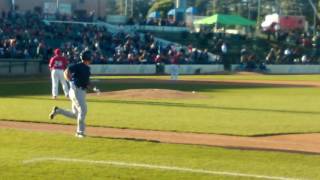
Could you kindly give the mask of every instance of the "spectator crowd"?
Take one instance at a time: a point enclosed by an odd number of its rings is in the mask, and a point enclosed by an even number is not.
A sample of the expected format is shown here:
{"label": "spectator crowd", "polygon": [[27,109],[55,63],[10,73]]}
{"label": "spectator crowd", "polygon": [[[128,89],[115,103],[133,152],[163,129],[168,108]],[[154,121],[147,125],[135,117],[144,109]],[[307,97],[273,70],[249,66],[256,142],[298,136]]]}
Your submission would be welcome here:
{"label": "spectator crowd", "polygon": [[78,61],[79,54],[84,49],[89,49],[93,51],[93,64],[143,64],[170,63],[175,58],[180,64],[203,63],[208,63],[208,51],[201,51],[191,47],[183,49],[176,45],[171,44],[165,46],[155,40],[154,36],[148,33],[141,35],[138,33],[131,33],[119,32],[114,34],[110,33],[106,27],[92,25],[63,23],[45,23],[41,14],[29,12],[23,15],[10,13],[1,13],[0,24],[0,58],[23,59],[40,59],[47,62],[50,58],[55,48],[61,48],[64,56],[72,63]]}
{"label": "spectator crowd", "polygon": [[[86,24],[58,23],[44,23],[44,15],[36,11],[23,14],[19,14],[11,12],[2,12],[0,16],[0,59],[39,59],[47,62],[53,54],[53,49],[58,48],[62,50],[64,56],[72,63],[77,62],[81,51],[85,49],[89,49],[93,51],[93,64],[168,64],[175,62],[182,64],[199,64],[222,63],[227,67],[230,63],[230,44],[221,37],[215,39],[213,44],[208,44],[208,49],[201,50],[194,48],[191,44],[186,49],[174,44],[164,45],[156,40],[154,36],[149,33],[141,34],[136,32],[128,33],[121,31],[114,33],[109,32],[106,27]],[[271,47],[269,51],[265,52],[265,57],[259,57],[249,46],[243,45],[239,51],[239,62],[249,69],[254,69],[266,64],[319,64],[319,59],[320,35],[311,36],[307,33],[300,34],[297,32],[289,33],[277,33],[273,36],[275,42],[280,44],[285,42],[286,46]],[[208,50],[209,48],[216,55],[209,58]]]}

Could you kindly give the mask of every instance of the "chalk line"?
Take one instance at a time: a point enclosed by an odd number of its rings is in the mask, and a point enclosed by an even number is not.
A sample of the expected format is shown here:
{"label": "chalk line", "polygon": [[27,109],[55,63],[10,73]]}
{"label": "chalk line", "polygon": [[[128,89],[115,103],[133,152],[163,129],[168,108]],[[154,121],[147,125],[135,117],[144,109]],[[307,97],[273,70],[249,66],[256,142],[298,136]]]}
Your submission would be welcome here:
{"label": "chalk line", "polygon": [[141,168],[150,169],[163,170],[172,171],[176,171],[194,173],[202,174],[217,175],[225,176],[240,177],[254,178],[258,179],[279,180],[299,180],[295,178],[284,177],[268,176],[264,175],[248,174],[231,172],[219,171],[215,171],[200,169],[195,169],[182,167],[168,166],[156,165],[148,164],[132,163],[117,161],[102,161],[78,159],[67,158],[51,157],[44,157],[42,158],[37,158],[23,161],[23,164],[32,164],[44,162],[49,161],[68,162],[75,163],[99,164],[112,165],[112,166],[125,167]]}

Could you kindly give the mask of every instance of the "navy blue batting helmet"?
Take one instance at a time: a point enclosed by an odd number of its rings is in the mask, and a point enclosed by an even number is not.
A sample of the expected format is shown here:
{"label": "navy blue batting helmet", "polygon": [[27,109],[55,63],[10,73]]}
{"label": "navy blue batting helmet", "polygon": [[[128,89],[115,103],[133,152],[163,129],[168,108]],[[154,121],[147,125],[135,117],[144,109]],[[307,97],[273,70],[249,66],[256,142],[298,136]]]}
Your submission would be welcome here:
{"label": "navy blue batting helmet", "polygon": [[87,50],[83,51],[82,51],[80,55],[80,59],[83,61],[91,61],[92,57],[92,55],[91,51]]}

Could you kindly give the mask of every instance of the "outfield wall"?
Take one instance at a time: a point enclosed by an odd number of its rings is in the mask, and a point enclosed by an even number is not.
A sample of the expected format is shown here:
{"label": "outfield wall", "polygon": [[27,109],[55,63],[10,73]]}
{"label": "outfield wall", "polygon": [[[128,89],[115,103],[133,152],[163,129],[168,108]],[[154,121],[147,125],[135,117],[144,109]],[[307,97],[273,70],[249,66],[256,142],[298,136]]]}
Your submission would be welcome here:
{"label": "outfield wall", "polygon": [[[142,74],[140,75],[157,74],[157,69],[155,65],[91,65],[92,74],[115,74],[113,75],[122,74]],[[320,65],[267,65],[267,70],[268,68],[267,74],[320,74]],[[223,65],[179,65],[179,74],[185,74],[189,75],[196,74],[210,74],[219,73],[224,71]],[[170,74],[171,70],[171,65],[165,65],[163,71],[164,74]],[[232,71],[237,71],[241,70],[239,65],[234,64],[236,65],[232,65]]]}
{"label": "outfield wall", "polygon": [[0,75],[3,76],[22,75],[32,75],[39,74],[43,73],[42,70],[43,69],[40,61],[34,61],[32,60],[28,61],[14,60],[6,61],[0,60]]}
{"label": "outfield wall", "polygon": [[[223,72],[224,70],[224,69],[223,65],[179,65],[179,74],[185,74],[189,75],[196,74],[209,74]],[[166,65],[164,69],[164,73],[166,74],[170,74],[171,70],[171,65]]]}
{"label": "outfield wall", "polygon": [[[171,70],[170,65],[166,65],[162,67],[158,68],[154,65],[91,65],[91,71],[93,75],[102,75],[106,74],[113,75],[122,75],[126,74],[139,75],[166,74],[170,74]],[[49,74],[48,66],[45,64],[43,64],[39,61],[0,61],[0,76],[28,75]],[[320,65],[267,65],[267,74],[320,74]],[[220,73],[224,71],[223,65],[179,65],[179,73],[182,74],[192,75],[193,74],[215,74]],[[240,65],[232,65],[232,71],[241,71]]]}
{"label": "outfield wall", "polygon": [[[269,74],[320,74],[320,65],[266,65],[267,71],[264,73]],[[244,68],[237,64],[235,64],[231,66],[231,70],[234,71],[240,71]]]}
{"label": "outfield wall", "polygon": [[[96,75],[109,74],[113,75],[122,74],[135,74],[140,75],[146,74],[144,75],[153,74],[157,74],[157,67],[154,65],[91,65],[91,70],[92,74]],[[182,74],[209,74],[223,72],[223,65],[180,65],[179,68],[179,73]],[[159,73],[163,74],[170,74],[171,70],[171,66],[166,64],[163,68],[163,72],[159,72]]]}
{"label": "outfield wall", "polygon": [[273,74],[319,74],[320,72],[320,65],[267,65],[268,73]]}
{"label": "outfield wall", "polygon": [[155,65],[90,65],[91,69],[91,73],[95,75],[112,74],[110,75],[125,74],[138,74],[136,75],[145,74],[156,74],[156,69]]}

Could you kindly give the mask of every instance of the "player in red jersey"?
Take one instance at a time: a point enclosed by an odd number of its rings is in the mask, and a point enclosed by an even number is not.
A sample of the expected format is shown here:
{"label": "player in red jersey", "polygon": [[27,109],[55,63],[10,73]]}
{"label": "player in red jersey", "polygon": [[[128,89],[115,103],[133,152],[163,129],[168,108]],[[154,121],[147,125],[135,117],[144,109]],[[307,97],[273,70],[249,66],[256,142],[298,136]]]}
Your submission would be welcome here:
{"label": "player in red jersey", "polygon": [[66,97],[68,97],[68,93],[69,91],[67,83],[64,77],[64,70],[67,68],[68,62],[66,58],[62,56],[62,53],[60,49],[55,49],[54,52],[54,56],[50,59],[49,66],[51,72],[52,86],[52,98],[55,99],[57,98],[58,94],[59,82],[62,84],[63,90]]}

